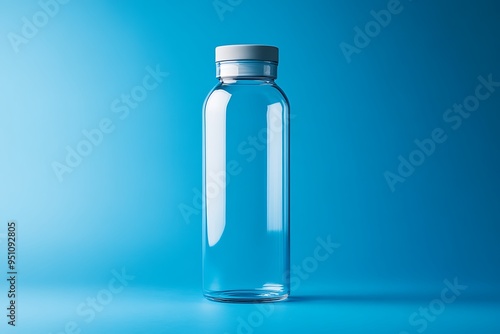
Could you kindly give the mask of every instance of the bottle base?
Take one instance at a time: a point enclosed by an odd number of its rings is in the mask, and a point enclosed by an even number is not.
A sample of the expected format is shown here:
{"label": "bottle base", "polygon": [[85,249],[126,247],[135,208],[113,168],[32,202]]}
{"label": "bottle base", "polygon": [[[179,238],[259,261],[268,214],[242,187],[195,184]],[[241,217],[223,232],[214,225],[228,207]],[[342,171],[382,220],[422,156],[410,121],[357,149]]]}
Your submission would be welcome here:
{"label": "bottle base", "polygon": [[273,290],[257,289],[252,290],[237,290],[215,291],[205,291],[204,296],[209,300],[218,302],[237,303],[254,303],[277,302],[282,301],[288,298],[289,294],[288,293],[280,292]]}

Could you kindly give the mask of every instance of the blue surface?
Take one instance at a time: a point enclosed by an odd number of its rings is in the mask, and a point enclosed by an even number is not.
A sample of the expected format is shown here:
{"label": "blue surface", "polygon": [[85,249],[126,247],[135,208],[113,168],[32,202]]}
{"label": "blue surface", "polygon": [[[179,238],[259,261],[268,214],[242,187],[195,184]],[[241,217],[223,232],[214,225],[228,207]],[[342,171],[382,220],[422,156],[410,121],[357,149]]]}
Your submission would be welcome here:
{"label": "blue surface", "polygon": [[[214,46],[232,43],[260,43],[280,46],[279,83],[291,102],[291,262],[295,267],[291,302],[276,304],[274,312],[252,331],[259,333],[300,330],[316,333],[406,332],[413,333],[498,333],[500,242],[500,176],[500,86],[477,88],[490,76],[494,82],[500,81],[500,6],[496,1],[459,2],[402,0],[398,7],[393,1],[320,2],[232,1],[224,13],[216,11],[212,1],[70,1],[44,17],[37,1],[0,2],[0,226],[2,257],[9,218],[18,221],[19,308],[17,329],[0,322],[1,331],[24,333],[59,333],[69,321],[77,321],[84,333],[144,333],[237,333],[238,317],[245,319],[256,310],[254,305],[220,305],[201,298],[201,221],[197,195],[201,187],[201,105],[215,82]],[[412,314],[441,296],[446,281],[455,280],[468,287],[424,329],[422,323],[411,325]],[[77,307],[100,293],[101,301],[110,302],[88,324]],[[134,277],[119,294],[107,293],[113,270],[124,269]],[[314,256],[316,247],[329,236],[336,246],[323,262]],[[80,148],[87,156],[69,159],[69,168],[56,174],[53,163],[66,164],[68,152]],[[411,160],[420,166],[402,168],[398,178],[394,178],[402,161]],[[466,102],[473,113],[453,111],[454,105]],[[6,284],[0,284],[0,305],[7,305]],[[427,153],[419,153],[415,139],[427,144]],[[180,205],[192,206],[191,215],[182,215]],[[390,21],[380,11],[389,8],[392,12]],[[372,36],[358,37],[358,27]],[[372,24],[375,14],[385,27]],[[355,52],[345,57],[346,44]],[[26,26],[35,19],[40,28]],[[96,143],[91,145],[84,132]]]}

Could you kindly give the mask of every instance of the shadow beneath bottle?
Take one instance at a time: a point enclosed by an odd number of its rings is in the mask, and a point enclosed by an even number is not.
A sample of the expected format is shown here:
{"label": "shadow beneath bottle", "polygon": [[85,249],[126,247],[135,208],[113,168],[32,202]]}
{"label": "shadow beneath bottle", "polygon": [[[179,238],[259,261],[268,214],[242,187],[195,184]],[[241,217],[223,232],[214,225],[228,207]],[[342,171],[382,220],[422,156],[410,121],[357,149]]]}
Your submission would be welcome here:
{"label": "shadow beneath bottle", "polygon": [[[368,303],[408,303],[427,302],[440,297],[439,293],[435,294],[426,293],[418,294],[403,293],[399,294],[391,293],[375,293],[371,294],[330,294],[292,295],[284,302],[299,303],[332,303],[345,302]],[[499,296],[477,295],[463,296],[459,299],[464,302],[483,303],[499,303],[500,301]]]}
{"label": "shadow beneath bottle", "polygon": [[376,303],[385,302],[395,302],[414,301],[417,299],[425,299],[421,296],[397,295],[367,294],[362,294],[358,295],[352,294],[336,294],[322,295],[317,294],[313,295],[301,295],[291,296],[286,300],[293,303],[297,302],[304,303],[325,303],[348,302],[372,302]]}

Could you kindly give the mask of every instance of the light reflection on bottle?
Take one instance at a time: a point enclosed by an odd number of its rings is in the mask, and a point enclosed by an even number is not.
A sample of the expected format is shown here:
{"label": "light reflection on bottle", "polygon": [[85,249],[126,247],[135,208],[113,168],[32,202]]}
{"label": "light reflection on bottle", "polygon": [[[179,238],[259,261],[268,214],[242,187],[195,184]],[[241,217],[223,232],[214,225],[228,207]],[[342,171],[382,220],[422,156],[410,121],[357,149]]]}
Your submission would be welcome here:
{"label": "light reflection on bottle", "polygon": [[268,231],[281,231],[283,226],[283,158],[282,160],[283,152],[283,126],[282,117],[283,111],[281,103],[275,103],[268,106],[267,117],[267,227]]}
{"label": "light reflection on bottle", "polygon": [[205,138],[205,150],[206,154],[205,167],[206,188],[205,190],[206,216],[208,243],[210,247],[214,246],[221,238],[225,228],[226,222],[226,177],[220,178],[217,183],[211,180],[209,176],[218,175],[226,175],[226,107],[232,95],[224,90],[219,90],[214,92],[216,98],[211,99],[207,102],[206,109],[206,113],[211,117],[206,117]]}

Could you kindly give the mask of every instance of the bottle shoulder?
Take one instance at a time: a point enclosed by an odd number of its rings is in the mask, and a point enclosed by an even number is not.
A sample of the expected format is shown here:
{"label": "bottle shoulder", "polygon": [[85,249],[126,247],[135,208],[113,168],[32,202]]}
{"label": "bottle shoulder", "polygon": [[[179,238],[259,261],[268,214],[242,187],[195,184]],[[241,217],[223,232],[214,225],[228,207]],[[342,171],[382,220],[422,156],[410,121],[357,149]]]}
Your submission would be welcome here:
{"label": "bottle shoulder", "polygon": [[289,102],[285,92],[275,83],[251,84],[232,84],[218,83],[209,93],[206,98],[205,103],[215,100],[227,100],[227,102],[233,99],[241,100],[258,101],[266,102],[270,104],[279,102],[288,106]]}

